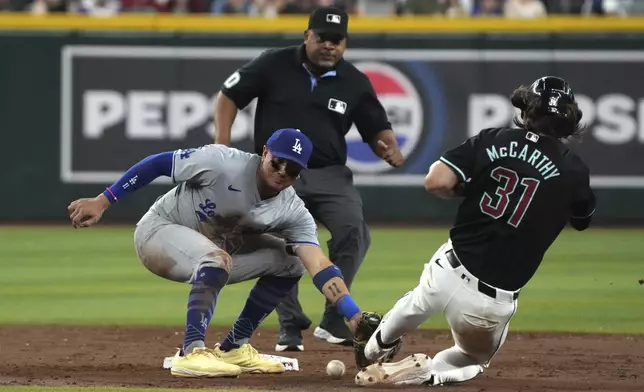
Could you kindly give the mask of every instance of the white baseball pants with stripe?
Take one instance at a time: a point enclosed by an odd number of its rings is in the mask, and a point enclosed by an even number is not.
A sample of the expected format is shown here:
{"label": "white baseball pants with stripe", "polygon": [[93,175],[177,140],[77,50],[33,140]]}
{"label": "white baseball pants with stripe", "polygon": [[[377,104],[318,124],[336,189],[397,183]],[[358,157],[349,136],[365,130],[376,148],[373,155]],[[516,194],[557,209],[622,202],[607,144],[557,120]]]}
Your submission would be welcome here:
{"label": "white baseball pants with stripe", "polygon": [[488,367],[491,360],[505,341],[510,321],[517,309],[517,300],[513,298],[514,292],[496,289],[496,299],[478,291],[478,280],[461,265],[453,269],[446,257],[446,252],[452,249],[451,240],[439,248],[430,261],[426,263],[418,284],[414,289],[403,296],[385,316],[379,328],[382,341],[387,344],[416,329],[433,314],[442,313],[449,324],[455,342],[454,346],[435,355],[432,362],[433,385],[449,384],[466,381],[475,377]]}

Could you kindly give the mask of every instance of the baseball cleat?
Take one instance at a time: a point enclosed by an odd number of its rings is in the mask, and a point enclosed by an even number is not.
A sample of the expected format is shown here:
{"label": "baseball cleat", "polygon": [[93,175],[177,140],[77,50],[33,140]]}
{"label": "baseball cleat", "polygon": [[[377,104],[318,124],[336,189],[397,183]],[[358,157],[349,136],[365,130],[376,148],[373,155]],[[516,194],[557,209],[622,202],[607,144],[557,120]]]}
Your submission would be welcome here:
{"label": "baseball cleat", "polygon": [[325,314],[319,325],[314,330],[313,336],[318,339],[324,340],[329,343],[338,345],[349,346],[353,346],[353,333],[344,321],[344,319],[337,315],[333,315],[325,313]]}
{"label": "baseball cleat", "polygon": [[379,384],[408,385],[418,385],[427,384],[432,377],[431,368],[431,359],[428,355],[422,354],[413,354],[397,362],[389,363],[383,363],[381,362],[370,365],[358,372],[354,380],[358,386],[369,386]]}
{"label": "baseball cleat", "polygon": [[258,351],[249,344],[243,344],[240,348],[231,350],[227,352],[221,350],[218,343],[212,351],[219,360],[229,364],[239,366],[243,373],[267,373],[271,374],[282,373],[286,371],[286,369],[282,363],[276,361],[264,359],[259,355]]}
{"label": "baseball cleat", "polygon": [[196,348],[190,353],[180,357],[180,349],[172,359],[171,374],[175,376],[196,378],[203,377],[237,377],[242,373],[242,369],[238,366],[218,360],[211,350],[203,347]]}
{"label": "baseball cleat", "polygon": [[315,328],[314,333],[314,337],[318,339],[324,340],[331,344],[343,344],[350,340],[340,337],[333,336],[330,332],[318,326],[318,327]]}
{"label": "baseball cleat", "polygon": [[353,335],[346,325],[344,325],[344,328],[340,327],[327,329],[321,326],[316,327],[313,334],[315,338],[323,340],[331,344],[341,345],[346,346],[353,346]]}
{"label": "baseball cleat", "polygon": [[302,337],[301,330],[286,329],[280,330],[280,334],[275,349],[276,352],[291,351],[300,352],[304,351],[304,347],[302,343]]}
{"label": "baseball cleat", "polygon": [[377,330],[370,338],[364,348],[364,355],[366,359],[372,363],[380,361],[381,362],[390,362],[400,350],[402,346],[402,342],[401,337],[392,343],[386,344],[381,341],[380,330],[381,323]]}
{"label": "baseball cleat", "polygon": [[304,349],[303,345],[295,345],[281,344],[277,343],[275,346],[275,351],[278,352],[282,352],[286,351],[293,352],[300,352],[304,351]]}

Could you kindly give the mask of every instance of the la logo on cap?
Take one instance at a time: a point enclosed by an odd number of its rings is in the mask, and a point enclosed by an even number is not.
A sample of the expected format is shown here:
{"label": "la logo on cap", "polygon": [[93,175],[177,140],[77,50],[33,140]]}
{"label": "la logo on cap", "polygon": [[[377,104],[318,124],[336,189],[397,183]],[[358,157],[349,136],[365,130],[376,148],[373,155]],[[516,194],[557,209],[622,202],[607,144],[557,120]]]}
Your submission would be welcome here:
{"label": "la logo on cap", "polygon": [[327,14],[326,17],[326,22],[328,23],[341,24],[341,16],[336,14]]}
{"label": "la logo on cap", "polygon": [[302,146],[299,138],[296,138],[295,141],[294,145],[292,147],[292,151],[296,152],[296,153],[301,155],[303,147]]}

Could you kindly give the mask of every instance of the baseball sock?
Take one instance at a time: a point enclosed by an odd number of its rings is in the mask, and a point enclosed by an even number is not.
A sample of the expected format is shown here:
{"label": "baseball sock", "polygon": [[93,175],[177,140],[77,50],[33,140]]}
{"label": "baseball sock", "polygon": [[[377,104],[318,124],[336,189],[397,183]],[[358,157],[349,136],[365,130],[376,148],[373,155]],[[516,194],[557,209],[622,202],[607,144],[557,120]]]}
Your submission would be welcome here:
{"label": "baseball sock", "polygon": [[227,271],[223,269],[214,267],[201,267],[197,272],[189,297],[187,311],[187,319],[183,346],[180,355],[188,354],[192,352],[194,348],[201,347],[205,347],[205,336],[207,328],[213,314],[217,297],[221,289],[227,282],[229,276]]}
{"label": "baseball sock", "polygon": [[455,383],[466,381],[475,377],[483,371],[483,367],[473,358],[464,353],[457,345],[442,351],[436,354],[432,361],[433,385],[437,385]]}
{"label": "baseball sock", "polygon": [[237,319],[231,330],[221,344],[220,350],[229,351],[232,349],[238,348],[243,344],[247,343],[257,327],[277,306],[281,301],[296,284],[300,279],[300,277],[288,277],[262,276],[257,282],[251,291],[244,307]]}

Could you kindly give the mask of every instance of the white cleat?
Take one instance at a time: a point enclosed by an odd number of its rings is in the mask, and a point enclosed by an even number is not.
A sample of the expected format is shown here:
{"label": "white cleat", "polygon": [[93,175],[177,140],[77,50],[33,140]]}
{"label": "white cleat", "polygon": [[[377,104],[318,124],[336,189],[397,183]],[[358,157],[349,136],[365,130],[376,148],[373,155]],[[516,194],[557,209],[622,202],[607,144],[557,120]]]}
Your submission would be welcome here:
{"label": "white cleat", "polygon": [[328,331],[318,326],[314,331],[313,336],[318,339],[323,340],[331,344],[342,345],[348,345],[353,342],[346,338],[341,337],[337,337],[333,335]]}
{"label": "white cleat", "polygon": [[375,363],[359,371],[355,378],[355,383],[359,386],[370,386],[378,384],[409,385],[414,385],[429,384],[432,377],[431,370],[431,366],[432,360],[427,354],[418,353],[409,356],[397,362],[387,363]]}

